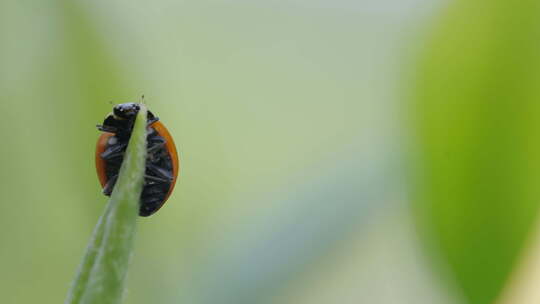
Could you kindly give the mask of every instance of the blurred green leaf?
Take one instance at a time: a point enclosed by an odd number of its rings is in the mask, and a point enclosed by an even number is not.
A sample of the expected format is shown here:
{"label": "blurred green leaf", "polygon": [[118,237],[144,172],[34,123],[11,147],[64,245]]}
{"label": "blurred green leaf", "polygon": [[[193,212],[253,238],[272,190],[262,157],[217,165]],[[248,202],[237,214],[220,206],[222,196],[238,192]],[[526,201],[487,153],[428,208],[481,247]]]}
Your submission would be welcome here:
{"label": "blurred green leaf", "polygon": [[537,138],[540,128],[540,89],[540,8],[537,1],[523,1],[486,0],[482,1],[457,1],[443,18],[427,48],[419,68],[414,101],[411,106],[415,130],[418,136],[418,156],[415,170],[416,188],[414,200],[422,232],[430,244],[450,266],[455,279],[471,303],[490,303],[497,297],[514,264],[537,213],[540,194],[540,142]]}
{"label": "blurred green leaf", "polygon": [[145,169],[146,151],[146,122],[147,112],[145,106],[141,106],[141,110],[139,111],[120,171],[119,177],[106,209],[99,221],[67,300],[66,303],[120,303],[122,296],[136,229],[136,222]]}

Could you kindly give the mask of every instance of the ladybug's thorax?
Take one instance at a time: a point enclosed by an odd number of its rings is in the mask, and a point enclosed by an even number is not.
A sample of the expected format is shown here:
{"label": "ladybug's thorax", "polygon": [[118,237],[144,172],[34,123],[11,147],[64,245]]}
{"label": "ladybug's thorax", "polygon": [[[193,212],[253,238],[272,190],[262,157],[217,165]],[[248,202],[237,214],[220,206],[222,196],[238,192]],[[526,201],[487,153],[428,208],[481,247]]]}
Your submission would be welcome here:
{"label": "ladybug's thorax", "polygon": [[[140,104],[138,103],[129,102],[116,105],[113,109],[113,112],[108,115],[105,119],[103,123],[99,128],[103,131],[112,133],[116,134],[117,137],[125,139],[130,137],[131,133],[135,120],[136,116],[140,109]],[[153,114],[152,112],[148,111],[148,125],[150,125],[154,122],[158,120]]]}
{"label": "ladybug's thorax", "polygon": [[134,103],[130,102],[132,103],[124,103],[116,105],[113,110],[113,113],[116,119],[131,119],[135,117],[139,111],[140,110],[140,106],[138,103]]}

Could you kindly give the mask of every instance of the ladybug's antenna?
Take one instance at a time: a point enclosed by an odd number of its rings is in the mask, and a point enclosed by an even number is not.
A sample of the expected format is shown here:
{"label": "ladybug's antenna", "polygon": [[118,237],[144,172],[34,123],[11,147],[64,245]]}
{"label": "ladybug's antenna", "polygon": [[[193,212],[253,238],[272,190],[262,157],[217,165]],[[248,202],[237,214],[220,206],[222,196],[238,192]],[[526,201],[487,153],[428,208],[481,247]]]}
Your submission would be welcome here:
{"label": "ladybug's antenna", "polygon": [[109,101],[108,100],[109,104],[114,105],[113,101]]}
{"label": "ladybug's antenna", "polygon": [[145,104],[145,99],[144,101],[145,96],[143,93],[141,96],[141,103],[144,104]]}

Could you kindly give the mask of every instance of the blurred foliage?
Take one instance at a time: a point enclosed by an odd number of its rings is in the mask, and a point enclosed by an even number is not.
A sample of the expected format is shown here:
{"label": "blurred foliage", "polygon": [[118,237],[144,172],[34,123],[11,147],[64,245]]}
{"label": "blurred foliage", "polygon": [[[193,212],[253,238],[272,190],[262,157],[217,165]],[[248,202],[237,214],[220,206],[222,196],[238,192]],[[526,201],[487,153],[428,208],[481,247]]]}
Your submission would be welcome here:
{"label": "blurred foliage", "polygon": [[423,56],[418,75],[414,102],[409,104],[419,138],[411,147],[419,153],[415,169],[417,185],[415,193],[416,207],[423,233],[437,250],[444,262],[448,263],[456,281],[471,304],[491,303],[499,294],[518,257],[531,226],[537,215],[540,192],[540,143],[537,139],[540,128],[540,86],[540,6],[537,1],[486,0],[482,1],[456,1],[440,20]]}

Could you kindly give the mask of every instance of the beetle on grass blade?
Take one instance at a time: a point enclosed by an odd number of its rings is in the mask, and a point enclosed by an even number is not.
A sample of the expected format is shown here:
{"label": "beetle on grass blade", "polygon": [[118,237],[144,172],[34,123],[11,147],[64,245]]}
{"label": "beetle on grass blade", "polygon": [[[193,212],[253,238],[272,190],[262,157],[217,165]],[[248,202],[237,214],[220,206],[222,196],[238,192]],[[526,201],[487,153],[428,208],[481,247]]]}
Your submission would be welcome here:
{"label": "beetle on grass blade", "polygon": [[[141,196],[139,215],[147,217],[151,215],[161,208],[173,191],[179,171],[179,162],[176,148],[173,139],[166,128],[152,112],[148,111],[147,126],[147,152],[146,169],[144,177],[144,184]],[[124,103],[114,106],[113,111],[105,119],[102,125],[97,125],[98,130],[103,131],[97,142],[95,156],[97,174],[105,195],[110,196],[114,188],[124,156],[132,131],[136,116],[140,108],[140,103]]]}

